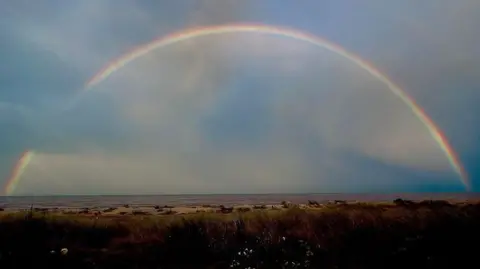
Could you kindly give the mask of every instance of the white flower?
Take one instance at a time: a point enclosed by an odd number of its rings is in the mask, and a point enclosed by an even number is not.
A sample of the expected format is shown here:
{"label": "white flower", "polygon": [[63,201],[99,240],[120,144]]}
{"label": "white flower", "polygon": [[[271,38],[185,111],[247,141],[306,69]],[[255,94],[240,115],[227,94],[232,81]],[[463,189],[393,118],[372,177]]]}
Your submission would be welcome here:
{"label": "white flower", "polygon": [[62,255],[66,255],[68,253],[68,249],[66,248],[62,248],[60,251]]}

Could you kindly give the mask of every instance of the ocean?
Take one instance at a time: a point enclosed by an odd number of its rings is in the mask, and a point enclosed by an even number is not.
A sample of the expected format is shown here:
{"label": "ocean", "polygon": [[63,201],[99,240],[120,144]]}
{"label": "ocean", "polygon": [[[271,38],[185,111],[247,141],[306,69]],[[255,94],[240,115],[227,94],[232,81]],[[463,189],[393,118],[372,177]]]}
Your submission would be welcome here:
{"label": "ocean", "polygon": [[41,208],[70,208],[113,207],[126,205],[135,206],[169,205],[174,206],[195,206],[208,204],[229,206],[247,204],[278,204],[285,200],[294,203],[305,203],[309,200],[314,200],[320,203],[325,203],[329,201],[339,200],[369,202],[378,201],[391,201],[397,198],[416,200],[434,199],[451,200],[455,200],[459,201],[476,199],[480,199],[480,193],[409,193],[407,194],[231,194],[191,195],[106,195],[64,196],[0,196],[0,207],[7,209],[24,209],[32,207]]}

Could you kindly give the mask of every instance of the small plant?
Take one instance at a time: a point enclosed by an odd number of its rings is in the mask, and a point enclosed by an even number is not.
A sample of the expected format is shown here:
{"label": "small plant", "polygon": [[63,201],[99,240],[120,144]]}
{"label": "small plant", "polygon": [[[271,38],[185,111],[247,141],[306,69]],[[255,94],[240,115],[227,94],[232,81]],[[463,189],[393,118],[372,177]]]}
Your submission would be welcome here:
{"label": "small plant", "polygon": [[239,207],[241,208],[237,208],[237,212],[245,213],[246,212],[250,212],[251,210],[251,208],[245,207]]}
{"label": "small plant", "polygon": [[172,210],[166,210],[162,212],[162,215],[173,215],[179,212]]}
{"label": "small plant", "polygon": [[152,215],[148,212],[138,210],[134,210],[133,212],[132,210],[132,215]]}
{"label": "small plant", "polygon": [[103,210],[104,213],[109,213],[114,211],[118,208],[112,207],[108,208]]}
{"label": "small plant", "polygon": [[218,212],[221,213],[225,214],[232,213],[234,208],[232,207],[226,207],[222,206],[219,210]]}
{"label": "small plant", "polygon": [[404,206],[406,207],[415,205],[415,202],[411,201],[412,200],[407,200],[398,198],[393,201],[394,204],[398,206]]}
{"label": "small plant", "polygon": [[90,213],[90,209],[88,208],[84,208],[80,210],[79,209],[78,214],[89,214]]}

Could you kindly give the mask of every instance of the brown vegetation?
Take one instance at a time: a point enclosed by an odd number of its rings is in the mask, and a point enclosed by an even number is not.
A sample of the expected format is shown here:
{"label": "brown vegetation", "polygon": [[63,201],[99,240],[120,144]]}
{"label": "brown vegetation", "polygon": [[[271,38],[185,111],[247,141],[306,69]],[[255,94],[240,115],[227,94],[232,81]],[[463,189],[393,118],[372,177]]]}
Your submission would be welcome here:
{"label": "brown vegetation", "polygon": [[308,206],[313,207],[319,207],[321,206],[320,203],[319,203],[316,201],[312,200],[308,200]]}
{"label": "brown vegetation", "polygon": [[[31,211],[27,213],[9,213],[5,211],[0,214],[0,268],[196,268],[401,268],[466,268],[476,264],[476,247],[480,239],[480,204],[465,204],[455,205],[440,201],[408,202],[397,200],[392,204],[355,204],[325,205],[320,209],[312,202],[314,209],[262,210],[224,214],[202,213],[181,216],[125,215],[115,215],[94,217],[90,215],[64,215]],[[172,210],[165,210],[164,214],[171,214]],[[69,252],[60,250],[65,247]]]}
{"label": "brown vegetation", "polygon": [[251,208],[247,207],[239,207],[238,209],[237,207],[237,212],[241,212],[243,213],[251,211]]}
{"label": "brown vegetation", "polygon": [[114,211],[118,208],[111,207],[110,208],[104,209],[103,212],[105,213],[109,213]]}
{"label": "brown vegetation", "polygon": [[225,214],[232,213],[234,208],[232,207],[226,207],[222,205],[219,210],[215,211],[218,213],[222,213]]}
{"label": "brown vegetation", "polygon": [[137,210],[135,210],[131,212],[133,213],[131,214],[136,215],[151,215],[151,213]]}
{"label": "brown vegetation", "polygon": [[265,205],[255,205],[254,204],[253,209],[260,210],[267,209],[267,206]]}

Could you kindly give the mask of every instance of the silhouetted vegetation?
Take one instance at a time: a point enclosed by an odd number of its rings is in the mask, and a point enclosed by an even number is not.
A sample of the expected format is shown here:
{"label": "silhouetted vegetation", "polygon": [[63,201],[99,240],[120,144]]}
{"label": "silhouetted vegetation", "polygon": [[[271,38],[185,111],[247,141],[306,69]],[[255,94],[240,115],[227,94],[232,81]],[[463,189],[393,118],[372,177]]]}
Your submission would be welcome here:
{"label": "silhouetted vegetation", "polygon": [[135,210],[131,212],[133,213],[131,214],[136,215],[151,215],[151,213],[137,210]]}
{"label": "silhouetted vegetation", "polygon": [[226,207],[222,205],[219,210],[215,211],[218,213],[223,213],[225,214],[232,213],[234,208],[232,207]]}
{"label": "silhouetted vegetation", "polygon": [[308,200],[308,205],[311,207],[320,207],[320,204],[316,201],[312,200]]}
{"label": "silhouetted vegetation", "polygon": [[95,216],[55,214],[35,211],[16,213],[2,212],[0,220],[0,268],[216,268],[418,268],[473,268],[476,264],[477,247],[480,237],[480,204],[452,204],[441,201],[408,202],[396,199],[392,204],[358,204],[323,205],[320,210],[318,203],[311,203],[312,209],[256,210],[245,212],[238,210],[228,214],[200,213],[180,216],[126,215]]}
{"label": "silhouetted vegetation", "polygon": [[103,212],[106,213],[112,212],[116,210],[118,208],[111,207],[110,208],[104,209]]}
{"label": "silhouetted vegetation", "polygon": [[237,212],[242,212],[243,213],[251,211],[251,208],[245,207],[239,207],[241,208],[237,208]]}

